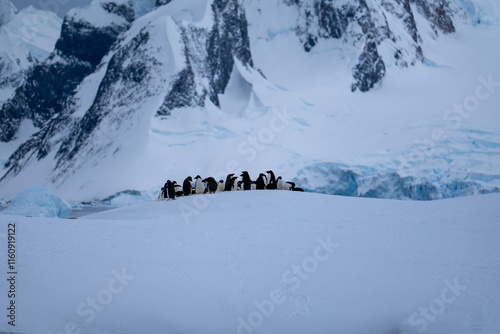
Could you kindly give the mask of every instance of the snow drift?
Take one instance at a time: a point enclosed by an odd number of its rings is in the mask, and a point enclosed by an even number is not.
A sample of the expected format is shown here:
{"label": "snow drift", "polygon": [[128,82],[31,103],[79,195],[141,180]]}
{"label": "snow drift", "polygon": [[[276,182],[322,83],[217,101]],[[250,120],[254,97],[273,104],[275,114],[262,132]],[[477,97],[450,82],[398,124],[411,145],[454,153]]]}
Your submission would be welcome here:
{"label": "snow drift", "polygon": [[[16,225],[19,269],[17,287],[18,320],[15,330],[20,333],[60,333],[68,329],[97,334],[126,333],[287,333],[291,334],[356,333],[385,334],[391,333],[468,334],[475,332],[494,333],[500,328],[499,249],[498,241],[500,237],[498,194],[428,202],[363,199],[281,191],[248,191],[186,197],[173,201],[147,202],[74,220],[47,218],[29,218],[0,215],[0,227],[6,232],[8,223]],[[12,332],[11,328],[1,321],[0,331]],[[7,297],[6,293],[0,295],[1,305],[6,305]]]}

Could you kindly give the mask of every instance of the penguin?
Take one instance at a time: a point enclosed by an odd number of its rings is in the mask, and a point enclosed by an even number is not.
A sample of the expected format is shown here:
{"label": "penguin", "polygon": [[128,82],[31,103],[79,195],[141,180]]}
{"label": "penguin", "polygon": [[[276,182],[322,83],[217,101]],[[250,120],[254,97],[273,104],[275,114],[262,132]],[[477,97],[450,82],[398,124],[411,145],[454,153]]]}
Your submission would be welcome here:
{"label": "penguin", "polygon": [[192,181],[194,180],[190,176],[186,178],[183,183],[183,190],[184,196],[188,196],[192,194]]}
{"label": "penguin", "polygon": [[239,191],[243,190],[242,186],[243,182],[244,181],[237,181],[237,190]]}
{"label": "penguin", "polygon": [[297,187],[296,186],[294,182],[288,182],[286,183],[290,184],[290,190],[293,191],[298,191],[303,192],[305,191],[301,188]]}
{"label": "penguin", "polygon": [[276,180],[274,172],[272,170],[268,170],[266,173],[268,174],[268,180],[269,180],[266,186],[266,188],[272,190],[276,190],[277,188]]}
{"label": "penguin", "polygon": [[282,177],[280,175],[277,179],[276,184],[276,189],[279,190],[284,190],[284,186]]}
{"label": "penguin", "polygon": [[221,192],[225,191],[225,184],[224,180],[220,180],[218,184],[218,187],[217,192]]}
{"label": "penguin", "polygon": [[229,190],[233,191],[237,191],[238,189],[238,184],[239,182],[237,181],[238,177],[231,177],[230,183],[231,185],[231,189]]}
{"label": "penguin", "polygon": [[289,182],[285,182],[283,186],[283,190],[291,190],[291,183]]}
{"label": "penguin", "polygon": [[166,198],[170,199],[175,200],[175,196],[176,197],[174,184],[169,180],[167,182],[167,196]]}
{"label": "penguin", "polygon": [[167,186],[166,182],[165,185],[162,187],[160,192],[158,196],[158,200],[163,200],[165,199],[165,195]]}
{"label": "penguin", "polygon": [[225,183],[224,191],[231,191],[232,189],[233,184],[232,180],[234,175],[234,173],[227,175],[227,177]]}
{"label": "penguin", "polygon": [[203,182],[201,176],[197,175],[195,178],[195,191],[193,191],[197,194],[203,194],[205,189],[205,187]]}
{"label": "penguin", "polygon": [[243,171],[241,175],[243,179],[243,190],[251,190],[252,181],[250,177],[248,172],[247,171]]}
{"label": "penguin", "polygon": [[256,185],[256,189],[258,190],[262,190],[266,189],[266,179],[265,174],[261,173],[260,174],[255,183]]}
{"label": "penguin", "polygon": [[175,181],[173,181],[173,185],[175,190],[176,197],[180,197],[184,196],[184,194],[181,188],[183,188]]}
{"label": "penguin", "polygon": [[211,194],[216,192],[218,188],[218,184],[216,180],[212,177],[208,177],[201,181],[208,184],[206,188],[205,193],[207,192]]}

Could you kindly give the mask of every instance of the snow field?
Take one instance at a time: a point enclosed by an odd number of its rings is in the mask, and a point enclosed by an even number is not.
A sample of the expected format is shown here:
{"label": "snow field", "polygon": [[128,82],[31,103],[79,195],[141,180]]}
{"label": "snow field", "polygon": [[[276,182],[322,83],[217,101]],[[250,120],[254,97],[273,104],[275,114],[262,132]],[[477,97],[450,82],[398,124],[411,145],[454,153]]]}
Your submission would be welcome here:
{"label": "snow field", "polygon": [[[110,333],[360,333],[386,334],[391,333],[469,334],[475,332],[496,334],[499,328],[500,290],[498,279],[500,272],[499,221],[498,194],[428,202],[395,201],[351,198],[281,191],[251,191],[190,196],[171,201],[152,201],[108,211],[75,220],[29,218],[1,215],[0,221],[5,231],[7,223],[16,222],[19,272],[18,323],[15,330],[20,333],[59,333],[63,332]],[[2,321],[0,331],[12,331]],[[1,294],[3,305],[7,296]]]}

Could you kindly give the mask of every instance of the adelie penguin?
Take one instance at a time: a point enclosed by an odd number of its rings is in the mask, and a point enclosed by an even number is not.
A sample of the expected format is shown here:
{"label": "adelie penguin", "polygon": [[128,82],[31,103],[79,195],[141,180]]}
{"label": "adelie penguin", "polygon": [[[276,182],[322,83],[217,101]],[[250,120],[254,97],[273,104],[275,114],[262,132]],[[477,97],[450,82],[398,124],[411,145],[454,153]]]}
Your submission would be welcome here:
{"label": "adelie penguin", "polygon": [[272,190],[276,190],[277,189],[277,185],[275,175],[273,171],[271,170],[270,170],[266,172],[268,175],[268,184],[266,185],[266,189]]}
{"label": "adelie penguin", "polygon": [[252,181],[250,177],[248,172],[247,171],[243,171],[241,175],[242,176],[243,190],[251,190],[252,186]]}
{"label": "adelie penguin", "polygon": [[186,178],[183,183],[183,190],[184,196],[188,196],[192,194],[192,184],[193,180],[190,176]]}
{"label": "adelie penguin", "polygon": [[173,185],[175,190],[176,197],[180,197],[184,196],[184,194],[181,188],[183,188],[175,181],[173,181]]}
{"label": "adelie penguin", "polygon": [[280,175],[277,179],[276,184],[276,189],[279,190],[284,190],[284,185],[283,180],[281,176]]}
{"label": "adelie penguin", "polygon": [[234,174],[234,173],[227,175],[226,181],[225,184],[224,191],[230,191],[234,189],[232,189],[234,182],[235,181],[232,181]]}
{"label": "adelie penguin", "polygon": [[291,181],[287,182],[287,184],[290,184],[290,189],[291,191],[295,191],[304,192],[304,190],[302,188],[296,187],[294,182],[289,182]]}
{"label": "adelie penguin", "polygon": [[168,195],[164,198],[175,200],[176,195],[175,190],[174,184],[169,180],[168,180],[166,184],[167,188],[166,195]]}
{"label": "adelie penguin", "polygon": [[217,192],[219,193],[220,192],[224,192],[225,190],[225,185],[224,180],[220,180],[218,184]]}
{"label": "adelie penguin", "polygon": [[205,191],[203,192],[207,193],[207,192],[211,194],[216,192],[218,188],[218,184],[216,180],[212,177],[208,177],[201,181],[208,184]]}
{"label": "adelie penguin", "polygon": [[257,179],[255,183],[256,185],[256,190],[262,190],[266,189],[266,178],[265,174],[261,173]]}
{"label": "adelie penguin", "polygon": [[201,176],[197,175],[195,178],[195,188],[194,192],[197,194],[203,194],[205,189],[204,183],[203,182]]}
{"label": "adelie penguin", "polygon": [[237,177],[232,177],[230,181],[231,187],[230,191],[236,191],[240,189],[238,189],[239,185],[239,182],[242,182],[237,180],[239,178]]}
{"label": "adelie penguin", "polygon": [[163,187],[162,187],[159,195],[158,196],[158,200],[163,200],[167,198],[167,183],[165,183]]}

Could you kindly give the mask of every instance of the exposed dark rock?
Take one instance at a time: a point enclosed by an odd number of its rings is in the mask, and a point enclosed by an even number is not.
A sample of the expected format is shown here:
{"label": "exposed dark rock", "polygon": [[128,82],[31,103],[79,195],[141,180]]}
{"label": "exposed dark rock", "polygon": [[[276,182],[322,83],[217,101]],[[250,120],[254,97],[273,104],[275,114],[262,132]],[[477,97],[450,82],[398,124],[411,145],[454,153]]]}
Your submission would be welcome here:
{"label": "exposed dark rock", "polygon": [[211,84],[210,99],[215,105],[220,106],[217,94],[223,94],[228,83],[233,69],[235,57],[243,63],[243,65],[253,67],[253,62],[250,47],[248,31],[248,24],[245,14],[244,9],[238,0],[215,0],[212,6],[215,23],[209,35],[207,49],[207,63],[210,74]]}
{"label": "exposed dark rock", "polygon": [[428,20],[438,29],[444,33],[453,33],[456,31],[455,27],[453,23],[453,16],[449,7],[449,1],[445,0],[436,0],[432,1],[424,0],[410,0],[411,2],[416,4],[420,13]]}
{"label": "exposed dark rock", "polygon": [[165,5],[171,2],[173,0],[156,0],[156,4],[155,6],[157,7]]}
{"label": "exposed dark rock", "polygon": [[[298,7],[299,13],[296,31],[303,45],[305,51],[309,52],[317,45],[320,40],[335,39],[342,40],[346,43],[351,43],[355,46],[361,44],[363,49],[359,57],[359,61],[352,69],[354,80],[352,86],[353,90],[367,91],[373,88],[377,82],[381,81],[385,74],[385,62],[390,61],[401,67],[407,67],[423,61],[424,55],[419,34],[411,4],[415,3],[419,12],[432,23],[435,28],[445,33],[451,33],[455,31],[452,13],[447,0],[381,0],[381,7],[376,7],[373,3],[369,5],[366,0],[355,0],[340,4],[330,0],[285,0],[286,5]],[[401,48],[396,50],[393,59],[382,59],[378,51],[379,45],[384,41],[389,40],[397,46],[398,40],[390,28],[387,18],[382,9],[397,19],[402,21],[405,31],[413,41],[413,45],[405,45],[406,49]]]}
{"label": "exposed dark rock", "polygon": [[133,10],[131,6],[117,5],[113,1],[102,4],[103,8],[108,11],[124,17],[128,23],[124,25],[113,24],[107,27],[94,27],[86,21],[79,21],[70,16],[66,17],[63,24],[61,35],[55,46],[55,50],[47,60],[35,66],[28,75],[24,84],[17,89],[14,96],[3,105],[0,114],[0,141],[8,142],[14,138],[23,119],[31,119],[36,127],[42,128],[44,123],[63,112],[67,99],[74,94],[74,90],[82,80],[94,70],[116,39],[119,34],[128,28],[133,17]]}
{"label": "exposed dark rock", "polygon": [[196,88],[195,76],[190,63],[186,68],[179,73],[171,87],[172,87],[163,104],[158,111],[156,115],[163,116],[169,116],[171,110],[178,108],[204,106],[204,100],[206,95],[206,91],[201,96],[197,93]]}
{"label": "exposed dark rock", "polygon": [[[102,119],[112,111],[108,106],[109,100],[113,98],[118,101],[116,107],[127,103],[126,99],[120,99],[120,96],[111,96],[112,92],[119,94],[127,94],[129,89],[147,83],[149,76],[148,67],[146,64],[155,64],[156,60],[148,56],[145,50],[140,47],[147,44],[149,39],[149,35],[147,31],[142,31],[129,42],[126,47],[122,48],[115,53],[109,62],[105,76],[101,82],[94,102],[80,122],[76,125],[60,147],[56,156],[59,165],[72,159],[87,142],[87,140],[92,133],[99,125]],[[124,87],[118,92],[114,91],[114,86],[122,82]],[[129,61],[132,59],[136,61]]]}
{"label": "exposed dark rock", "polygon": [[[173,109],[187,107],[204,106],[207,95],[211,102],[220,107],[218,95],[224,93],[231,76],[233,70],[235,59],[241,62],[244,66],[253,67],[253,61],[251,53],[248,31],[248,24],[243,6],[239,0],[215,0],[211,7],[215,24],[208,30],[190,26],[184,26],[180,27],[186,60],[186,68],[181,71],[174,80],[162,106],[157,112],[157,116],[168,116]],[[201,81],[209,81],[209,86],[202,86]]]}
{"label": "exposed dark rock", "polygon": [[384,62],[378,52],[376,44],[373,39],[369,39],[366,43],[365,47],[360,57],[358,62],[353,71],[353,76],[355,81],[352,86],[352,91],[356,91],[358,89],[362,92],[366,92],[373,88],[378,83],[382,80],[385,75],[386,70]]}

